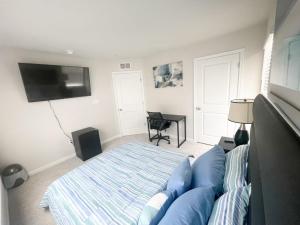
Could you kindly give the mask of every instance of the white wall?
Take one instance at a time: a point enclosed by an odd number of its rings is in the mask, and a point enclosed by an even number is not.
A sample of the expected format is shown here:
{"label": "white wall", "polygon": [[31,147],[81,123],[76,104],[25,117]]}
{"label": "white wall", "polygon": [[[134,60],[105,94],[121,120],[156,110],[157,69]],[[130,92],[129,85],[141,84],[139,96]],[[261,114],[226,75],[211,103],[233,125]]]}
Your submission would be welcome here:
{"label": "white wall", "polygon": [[[11,163],[20,163],[30,172],[74,154],[74,149],[61,132],[50,110],[47,102],[28,103],[17,64],[19,62],[24,62],[86,66],[90,68],[92,96],[88,97],[75,98],[53,101],[53,105],[67,133],[86,127],[91,126],[99,129],[102,141],[106,140],[119,135],[114,102],[111,73],[119,71],[119,63],[130,62],[133,66],[131,70],[142,70],[144,78],[146,109],[150,111],[161,111],[165,113],[182,114],[187,115],[187,137],[193,140],[193,59],[199,57],[244,48],[245,55],[240,82],[240,97],[255,97],[260,88],[261,70],[263,47],[267,27],[265,23],[243,30],[189,46],[164,52],[141,59],[127,59],[111,61],[101,60],[94,60],[72,56],[13,49],[0,49],[0,95],[1,111],[0,122],[1,126],[0,133],[0,169]],[[184,87],[155,89],[152,71],[152,67],[156,65],[173,62],[183,60],[184,72]]]}
{"label": "white wall", "polygon": [[267,26],[267,32],[266,37],[267,35],[267,38],[270,33],[274,33],[275,26],[275,22],[276,10],[277,2],[276,4],[275,0],[271,6],[270,14],[269,14]]}
{"label": "white wall", "polygon": [[[168,51],[148,57],[144,59],[144,79],[146,103],[146,109],[150,111],[160,111],[165,113],[180,114],[187,115],[187,134],[188,138],[193,139],[193,74],[194,76],[193,63],[193,59],[200,57],[238,49],[245,49],[244,59],[240,79],[239,97],[252,98],[258,94],[260,89],[263,52],[263,47],[266,35],[267,24],[264,23],[236,32],[206,41],[207,42],[201,42],[194,45]],[[173,62],[183,60],[183,87],[172,88],[172,87],[156,89],[154,87],[154,82],[152,70],[152,66]]]}
{"label": "white wall", "polygon": [[2,181],[0,179],[0,201],[1,205],[0,212],[0,225],[9,225],[9,221],[8,204],[8,199],[7,192],[3,185]]}
{"label": "white wall", "polygon": [[12,163],[20,163],[29,171],[35,170],[48,164],[69,156],[74,154],[74,149],[62,133],[49,108],[48,102],[44,102],[28,103],[17,63],[22,62],[84,66],[88,66],[90,69],[92,96],[52,101],[55,109],[64,127],[68,134],[75,130],[91,126],[99,129],[102,142],[119,134],[118,133],[115,115],[110,62],[101,60],[91,60],[72,56],[11,49],[0,49],[0,100],[1,106],[0,115],[0,168]]}

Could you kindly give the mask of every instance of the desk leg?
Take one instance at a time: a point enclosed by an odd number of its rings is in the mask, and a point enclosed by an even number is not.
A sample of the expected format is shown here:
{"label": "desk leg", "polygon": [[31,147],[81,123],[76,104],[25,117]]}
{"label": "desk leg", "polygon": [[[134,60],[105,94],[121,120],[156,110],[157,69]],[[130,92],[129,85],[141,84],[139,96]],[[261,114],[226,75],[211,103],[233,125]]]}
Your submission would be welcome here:
{"label": "desk leg", "polygon": [[177,122],[177,131],[178,145],[178,149],[186,140],[186,118],[184,118],[184,139],[180,144],[179,141],[179,124],[178,126],[179,122]]}
{"label": "desk leg", "polygon": [[186,116],[184,119],[184,128],[185,136],[184,143],[186,140]]}
{"label": "desk leg", "polygon": [[148,133],[150,143],[151,141],[150,130],[149,123],[149,119],[147,119]]}
{"label": "desk leg", "polygon": [[179,138],[179,121],[176,121],[177,125],[177,147],[179,148],[180,147]]}

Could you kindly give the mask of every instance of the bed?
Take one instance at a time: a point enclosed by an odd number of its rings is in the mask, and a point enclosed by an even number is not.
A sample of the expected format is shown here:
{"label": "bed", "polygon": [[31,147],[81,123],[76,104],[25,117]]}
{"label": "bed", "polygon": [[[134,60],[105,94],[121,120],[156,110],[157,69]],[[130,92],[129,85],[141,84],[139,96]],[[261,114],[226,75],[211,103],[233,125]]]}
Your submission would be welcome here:
{"label": "bed", "polygon": [[252,192],[250,202],[248,217],[248,225],[293,225],[300,224],[300,138],[296,133],[288,124],[270,102],[264,96],[260,95],[255,98],[253,110],[254,122],[251,128],[248,174],[249,180],[252,185]]}
{"label": "bed", "polygon": [[[147,202],[152,196],[164,189],[172,172],[187,156],[177,151],[167,151],[151,145],[139,143],[132,143],[121,146],[113,151],[107,152],[65,175],[53,183],[48,189],[41,203],[42,207],[49,207],[58,225],[81,224],[101,225],[110,224],[132,225],[137,224],[140,213]],[[260,95],[255,98],[253,110],[254,122],[251,128],[250,146],[248,164],[248,183],[251,183],[252,189],[248,211],[247,220],[247,225],[293,225],[300,224],[300,138],[273,106],[264,96]]]}
{"label": "bed", "polygon": [[116,148],[114,150],[106,152],[68,173],[57,180],[49,186],[40,204],[44,208],[49,208],[55,220],[58,225],[84,224],[97,225],[137,225],[140,214],[148,200],[154,195],[164,189],[172,172],[178,165],[182,161],[188,157],[186,155],[177,151],[168,151],[152,145],[141,143],[129,143]]}

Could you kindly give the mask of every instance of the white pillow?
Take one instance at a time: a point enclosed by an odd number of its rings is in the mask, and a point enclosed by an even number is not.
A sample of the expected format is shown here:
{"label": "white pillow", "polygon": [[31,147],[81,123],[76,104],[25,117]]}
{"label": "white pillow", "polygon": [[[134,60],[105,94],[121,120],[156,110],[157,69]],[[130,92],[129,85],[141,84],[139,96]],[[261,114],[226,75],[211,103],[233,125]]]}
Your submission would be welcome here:
{"label": "white pillow", "polygon": [[165,214],[167,210],[172,203],[175,199],[175,192],[166,190],[155,195],[148,201],[143,210],[140,216],[139,220],[138,225],[147,225],[158,224],[161,219]]}
{"label": "white pillow", "polygon": [[224,192],[225,193],[231,190],[233,190],[240,187],[246,186],[247,184],[246,178],[247,174],[247,167],[248,157],[249,145],[241,145],[226,154],[226,161],[225,165],[226,167],[223,186]]}

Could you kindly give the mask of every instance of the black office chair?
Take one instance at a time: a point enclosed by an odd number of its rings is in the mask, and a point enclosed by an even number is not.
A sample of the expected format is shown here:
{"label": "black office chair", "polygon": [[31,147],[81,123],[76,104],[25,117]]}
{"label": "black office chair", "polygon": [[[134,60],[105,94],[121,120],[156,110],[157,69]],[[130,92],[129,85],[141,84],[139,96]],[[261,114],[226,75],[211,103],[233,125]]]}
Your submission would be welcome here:
{"label": "black office chair", "polygon": [[157,139],[157,147],[159,144],[160,140],[164,140],[169,142],[167,143],[170,144],[170,138],[168,135],[164,136],[161,133],[162,130],[165,130],[170,127],[171,123],[170,121],[164,119],[161,113],[159,112],[148,112],[149,118],[149,122],[148,120],[149,126],[149,128],[157,131],[157,134],[152,137],[150,137],[150,142],[152,142],[152,140]]}

